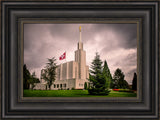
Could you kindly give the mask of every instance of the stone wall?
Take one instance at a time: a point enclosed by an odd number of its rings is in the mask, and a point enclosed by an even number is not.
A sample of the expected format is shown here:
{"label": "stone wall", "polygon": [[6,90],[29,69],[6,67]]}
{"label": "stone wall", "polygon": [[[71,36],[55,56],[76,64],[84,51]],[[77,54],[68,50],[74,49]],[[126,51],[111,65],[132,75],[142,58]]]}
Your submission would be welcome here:
{"label": "stone wall", "polygon": [[41,90],[46,90],[46,84],[39,83],[35,83],[35,87],[32,89]]}

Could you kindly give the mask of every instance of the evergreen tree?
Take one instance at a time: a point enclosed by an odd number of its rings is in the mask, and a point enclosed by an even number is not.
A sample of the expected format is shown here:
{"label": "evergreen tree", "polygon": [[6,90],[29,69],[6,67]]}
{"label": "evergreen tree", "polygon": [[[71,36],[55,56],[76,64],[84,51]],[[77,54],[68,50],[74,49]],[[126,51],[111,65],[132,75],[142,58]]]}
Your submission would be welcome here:
{"label": "evergreen tree", "polygon": [[132,90],[137,90],[137,74],[135,72],[134,75],[132,83]]}
{"label": "evergreen tree", "polygon": [[87,87],[87,82],[85,82],[84,87],[85,90],[89,89]]}
{"label": "evergreen tree", "polygon": [[108,90],[110,87],[110,85],[112,78],[109,67],[108,66],[106,59],[104,62],[103,73],[106,77],[107,82],[106,80],[107,86]]}
{"label": "evergreen tree", "polygon": [[56,60],[54,57],[50,59],[47,60],[49,61],[46,66],[44,70],[44,73],[42,73],[42,80],[43,78],[46,82],[47,80],[47,84],[49,88],[50,90],[51,88],[51,86],[55,80],[56,74],[56,67],[57,67],[55,62]]}
{"label": "evergreen tree", "polygon": [[123,88],[124,89],[129,88],[129,86],[126,80],[124,80],[125,75],[124,74],[121,70],[122,69],[117,68],[114,74],[113,79],[113,88],[117,88],[115,89],[119,88]]}
{"label": "evergreen tree", "polygon": [[29,89],[29,85],[28,80],[29,80],[31,75],[30,74],[29,69],[28,71],[27,67],[25,63],[23,66],[23,89]]}
{"label": "evergreen tree", "polygon": [[100,59],[100,54],[99,56],[97,52],[96,55],[92,63],[90,72],[89,81],[90,81],[92,85],[90,89],[88,90],[89,92],[89,94],[98,94],[105,95],[109,94],[109,90],[107,88],[107,80],[106,80],[107,78],[104,73],[103,70],[102,63],[103,63]]}

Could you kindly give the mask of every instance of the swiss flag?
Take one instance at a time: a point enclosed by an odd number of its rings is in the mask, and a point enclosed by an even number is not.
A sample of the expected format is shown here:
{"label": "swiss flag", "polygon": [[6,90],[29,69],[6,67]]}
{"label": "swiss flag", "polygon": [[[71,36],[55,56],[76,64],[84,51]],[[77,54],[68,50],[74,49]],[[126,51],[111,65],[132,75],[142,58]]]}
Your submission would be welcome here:
{"label": "swiss flag", "polygon": [[66,58],[66,52],[64,52],[63,55],[62,54],[59,58],[59,60],[62,60]]}

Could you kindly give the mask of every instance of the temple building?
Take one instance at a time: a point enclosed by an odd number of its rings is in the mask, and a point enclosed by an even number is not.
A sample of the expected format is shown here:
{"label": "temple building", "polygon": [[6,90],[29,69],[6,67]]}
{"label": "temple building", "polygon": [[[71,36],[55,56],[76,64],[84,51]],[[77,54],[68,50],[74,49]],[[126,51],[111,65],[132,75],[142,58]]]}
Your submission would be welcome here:
{"label": "temple building", "polygon": [[[84,86],[85,82],[88,83],[89,73],[89,66],[86,65],[86,52],[87,51],[83,50],[83,44],[81,40],[81,27],[79,27],[79,31],[80,37],[78,44],[77,50],[75,52],[75,60],[73,61],[71,61],[58,65],[56,69],[56,79],[53,83],[51,87],[52,90],[65,89],[84,89]],[[39,85],[37,84],[34,89],[45,89],[44,84],[45,86],[45,81],[41,79],[41,83]],[[43,69],[41,72],[43,73]]]}

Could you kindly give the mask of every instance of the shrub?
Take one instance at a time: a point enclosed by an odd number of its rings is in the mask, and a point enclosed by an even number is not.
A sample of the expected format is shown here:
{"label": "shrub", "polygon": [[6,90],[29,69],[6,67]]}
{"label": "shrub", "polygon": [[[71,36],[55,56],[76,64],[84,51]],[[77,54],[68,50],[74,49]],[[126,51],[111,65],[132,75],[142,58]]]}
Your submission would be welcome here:
{"label": "shrub", "polygon": [[87,83],[85,81],[84,88],[85,90],[89,89],[87,87]]}
{"label": "shrub", "polygon": [[113,91],[119,91],[121,89],[113,89]]}
{"label": "shrub", "polygon": [[74,86],[72,89],[73,90],[75,90]]}
{"label": "shrub", "polygon": [[107,90],[96,89],[98,88],[91,88],[93,89],[88,89],[89,94],[92,95],[108,95],[110,91],[111,90],[105,89]]}

